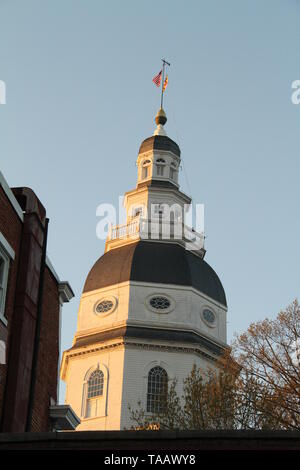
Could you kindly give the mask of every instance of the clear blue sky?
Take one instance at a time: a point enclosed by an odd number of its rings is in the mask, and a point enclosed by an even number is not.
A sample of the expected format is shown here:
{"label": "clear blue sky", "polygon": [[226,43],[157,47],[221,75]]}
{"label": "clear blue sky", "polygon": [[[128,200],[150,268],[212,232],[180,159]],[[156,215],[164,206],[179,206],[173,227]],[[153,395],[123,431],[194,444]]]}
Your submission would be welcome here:
{"label": "clear blue sky", "polygon": [[0,106],[0,168],[11,186],[30,186],[45,205],[50,220],[48,253],[60,277],[69,281],[77,296],[63,311],[63,349],[70,347],[75,329],[78,304],[85,277],[95,260],[103,253],[104,245],[95,235],[97,205],[104,202],[116,203],[119,195],[134,187],[136,182],[135,162],[140,142],[154,132],[153,118],[159,106],[159,95],[151,80],[160,68],[160,60],[164,55],[171,63],[165,107],[168,117],[167,134],[180,144],[185,169],[180,176],[183,190],[205,205],[206,259],[215,269],[222,280],[228,299],[228,340],[234,333],[244,331],[252,321],[272,317],[299,295],[299,242],[300,222],[299,147],[300,107],[291,103],[291,82],[300,78],[300,2],[296,0],[141,1],[51,0],[0,0],[0,77],[7,85],[7,104]]}

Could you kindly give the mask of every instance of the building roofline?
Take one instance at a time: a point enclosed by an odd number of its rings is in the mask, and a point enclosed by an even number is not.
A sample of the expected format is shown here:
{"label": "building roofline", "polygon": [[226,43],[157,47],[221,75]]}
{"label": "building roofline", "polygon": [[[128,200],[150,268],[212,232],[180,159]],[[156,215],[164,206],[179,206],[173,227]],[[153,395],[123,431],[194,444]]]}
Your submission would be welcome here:
{"label": "building roofline", "polygon": [[68,281],[61,281],[49,258],[50,257],[46,256],[46,265],[58,284],[59,286],[59,292],[62,303],[65,303],[70,301],[75,295],[71,286]]}
{"label": "building roofline", "polygon": [[47,254],[46,256],[46,265],[57,282],[58,283],[60,283],[61,282],[59,277],[57,273],[52,264],[52,263],[49,258]]}
{"label": "building roofline", "polygon": [[3,175],[1,171],[0,172],[0,185],[3,189],[13,208],[20,219],[23,223],[24,217],[23,212],[17,200],[8,184]]}
{"label": "building roofline", "polygon": [[[24,216],[23,211],[16,198],[13,192],[9,186],[2,172],[0,170],[0,185],[2,188],[12,206],[19,218],[22,222],[22,224],[24,220]],[[46,266],[47,266],[57,282],[59,284],[61,283],[60,279],[51,262],[48,256],[46,256]],[[74,295],[73,291],[70,285],[67,282],[70,292],[70,297],[71,299]],[[64,281],[64,284],[66,284],[66,281]]]}

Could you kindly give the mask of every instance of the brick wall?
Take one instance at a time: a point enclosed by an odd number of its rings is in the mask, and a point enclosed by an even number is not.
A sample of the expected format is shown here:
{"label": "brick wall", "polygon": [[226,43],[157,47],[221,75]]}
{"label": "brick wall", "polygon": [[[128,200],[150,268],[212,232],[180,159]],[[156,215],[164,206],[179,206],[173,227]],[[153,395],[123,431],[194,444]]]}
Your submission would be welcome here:
{"label": "brick wall", "polygon": [[[14,307],[15,291],[17,279],[19,255],[19,250],[22,231],[22,222],[16,213],[5,193],[2,187],[0,185],[0,230],[15,252],[15,259],[11,260],[9,274],[5,308],[5,315],[8,321],[8,327],[6,327],[0,319],[0,338],[6,342],[6,353],[8,356],[9,348],[9,336],[10,331],[9,327],[11,323]],[[0,365],[0,422],[1,420],[1,412],[3,404],[3,398],[7,369],[7,365]]]}
{"label": "brick wall", "polygon": [[42,320],[40,334],[37,371],[34,394],[34,402],[31,431],[38,432],[50,430],[49,411],[47,404],[50,405],[50,397],[57,401],[57,383],[58,371],[59,349],[59,301],[58,286],[57,282],[46,266],[44,282],[43,299]]}
{"label": "brick wall", "polygon": [[21,205],[24,212],[24,222],[20,219],[0,185],[0,230],[15,252],[15,259],[11,261],[8,282],[5,311],[5,315],[8,322],[7,327],[0,319],[0,339],[5,339],[7,358],[6,365],[0,365],[0,430],[5,431],[24,431],[26,427],[26,418],[30,400],[30,384],[33,370],[32,365],[37,360],[33,399],[31,431],[50,431],[49,412],[50,397],[56,401],[57,397],[58,366],[59,352],[59,302],[58,283],[49,269],[45,267],[42,303],[42,312],[37,355],[33,357],[36,326],[36,321],[38,317],[38,293],[41,271],[42,247],[44,234],[45,210],[35,194],[28,188],[17,188],[13,190]]}

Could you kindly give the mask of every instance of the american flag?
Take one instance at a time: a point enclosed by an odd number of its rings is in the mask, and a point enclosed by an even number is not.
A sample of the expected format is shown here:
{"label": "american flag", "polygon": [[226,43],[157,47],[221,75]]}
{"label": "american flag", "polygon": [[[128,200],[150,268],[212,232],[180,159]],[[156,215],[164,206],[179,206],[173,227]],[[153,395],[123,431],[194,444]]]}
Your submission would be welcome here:
{"label": "american flag", "polygon": [[162,74],[162,70],[152,79],[154,80],[152,80],[154,84],[158,87],[160,86],[161,82]]}

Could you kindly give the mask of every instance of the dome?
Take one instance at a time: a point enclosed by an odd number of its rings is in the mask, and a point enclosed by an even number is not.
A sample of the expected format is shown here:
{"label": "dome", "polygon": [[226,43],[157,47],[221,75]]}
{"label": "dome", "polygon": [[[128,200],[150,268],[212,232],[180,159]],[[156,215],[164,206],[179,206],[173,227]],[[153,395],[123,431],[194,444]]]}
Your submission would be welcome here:
{"label": "dome", "polygon": [[180,149],[176,142],[173,141],[173,140],[166,136],[160,135],[156,135],[148,138],[143,141],[139,149],[139,154],[152,150],[162,150],[169,151],[180,157]]}
{"label": "dome", "polygon": [[87,292],[127,281],[136,281],[153,283],[170,284],[181,286],[190,286],[203,293],[223,305],[227,306],[225,293],[220,280],[214,270],[202,259],[178,244],[171,243],[143,241],[134,243],[110,250],[98,259],[88,274],[84,287],[83,292]]}

